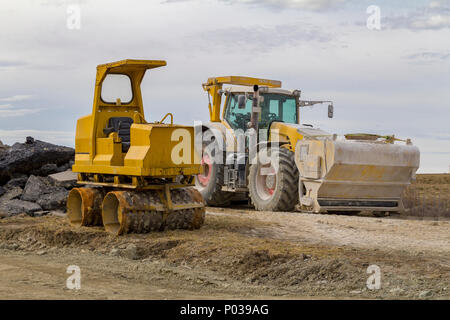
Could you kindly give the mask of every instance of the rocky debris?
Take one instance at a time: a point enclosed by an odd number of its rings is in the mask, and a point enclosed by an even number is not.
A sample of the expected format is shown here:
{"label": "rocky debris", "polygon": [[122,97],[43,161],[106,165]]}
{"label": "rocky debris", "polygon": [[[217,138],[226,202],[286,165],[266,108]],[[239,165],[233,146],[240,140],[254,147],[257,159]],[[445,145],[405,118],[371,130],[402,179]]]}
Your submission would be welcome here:
{"label": "rocky debris", "polygon": [[116,248],[112,248],[109,253],[109,255],[114,256],[118,256],[132,260],[136,260],[139,259],[138,248],[135,244],[123,244]]}
{"label": "rocky debris", "polygon": [[31,175],[28,179],[21,197],[22,200],[31,201],[37,201],[42,195],[52,193],[61,190],[53,185],[52,186],[51,180],[47,177],[42,177]]}
{"label": "rocky debris", "polygon": [[51,144],[28,137],[25,143],[16,143],[11,147],[1,153],[0,158],[0,185],[4,185],[8,181],[13,178],[14,174],[23,174],[28,175],[32,173],[37,174],[45,175],[54,170],[56,172],[65,168],[64,166],[74,158],[74,149],[72,148]]}
{"label": "rocky debris", "polygon": [[59,191],[54,193],[45,194],[41,195],[39,199],[35,202],[43,208],[41,209],[48,210],[63,209],[66,205],[66,201],[69,191],[68,191],[64,188]]}
{"label": "rocky debris", "polygon": [[11,189],[15,187],[19,187],[23,189],[25,186],[28,179],[28,176],[24,175],[20,175],[19,177],[15,178],[12,179],[7,182],[5,186],[6,189]]}
{"label": "rocky debris", "polygon": [[10,147],[7,145],[3,144],[3,143],[0,139],[0,153],[4,152],[9,150]]}
{"label": "rocky debris", "polygon": [[57,172],[71,171],[72,166],[74,163],[74,161],[72,160],[70,161],[69,162],[62,165],[58,167]]}
{"label": "rocky debris", "polygon": [[19,245],[16,243],[11,243],[13,244],[7,243],[0,243],[0,249],[13,250],[15,250],[19,249]]}
{"label": "rocky debris", "polygon": [[51,180],[52,178],[53,183],[57,186],[63,187],[67,189],[71,189],[77,186],[77,173],[75,173],[71,171],[63,171],[65,172],[56,173],[48,176]]}
{"label": "rocky debris", "polygon": [[421,291],[418,296],[423,299],[424,298],[428,298],[432,296],[432,294],[433,296],[432,291],[428,290],[423,290],[425,291]]}
{"label": "rocky debris", "polygon": [[33,202],[20,200],[18,199],[12,199],[14,200],[9,200],[1,202],[0,205],[0,212],[1,212],[3,216],[8,216],[17,215],[23,213],[25,213],[29,215],[33,215],[34,212],[41,211],[42,209],[39,205]]}
{"label": "rocky debris", "polygon": [[394,295],[400,295],[404,293],[405,291],[404,289],[398,287],[391,289],[389,292],[393,294]]}
{"label": "rocky debris", "polygon": [[64,187],[54,185],[53,180],[49,177],[42,177],[31,175],[28,179],[22,194],[21,199],[27,201],[33,201],[37,203],[42,209],[47,210],[52,210],[65,207],[66,199],[68,192]]}
{"label": "rocky debris", "polygon": [[16,143],[11,147],[0,142],[0,218],[24,213],[31,216],[42,216],[48,214],[52,210],[60,210],[65,211],[67,197],[69,190],[76,186],[77,174],[70,172],[74,156],[74,149],[67,147],[52,144],[37,140],[31,137],[27,137],[25,143]]}
{"label": "rocky debris", "polygon": [[22,188],[18,187],[13,187],[9,189],[5,189],[6,191],[0,198],[0,203],[5,201],[9,201],[15,199],[17,199],[21,197],[23,191]]}
{"label": "rocky debris", "polygon": [[36,217],[41,217],[46,215],[50,213],[50,211],[42,210],[44,211],[39,211],[33,212],[33,216]]}
{"label": "rocky debris", "polygon": [[348,293],[352,294],[361,294],[366,290],[353,290]]}
{"label": "rocky debris", "polygon": [[61,211],[52,211],[47,215],[51,216],[60,217],[65,217],[66,215],[66,213]]}
{"label": "rocky debris", "polygon": [[49,163],[42,166],[42,167],[36,170],[34,170],[30,173],[34,175],[45,176],[58,172],[58,166],[54,163]]}
{"label": "rocky debris", "polygon": [[6,156],[10,148],[10,147],[2,143],[2,141],[0,141],[0,161]]}

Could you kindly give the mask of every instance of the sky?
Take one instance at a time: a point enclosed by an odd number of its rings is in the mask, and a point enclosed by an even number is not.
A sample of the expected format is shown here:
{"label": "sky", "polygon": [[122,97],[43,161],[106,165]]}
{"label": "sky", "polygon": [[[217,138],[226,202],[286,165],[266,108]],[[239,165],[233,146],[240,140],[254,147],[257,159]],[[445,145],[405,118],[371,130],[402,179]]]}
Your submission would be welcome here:
{"label": "sky", "polygon": [[[342,134],[356,132],[392,134],[399,138],[411,138],[421,151],[421,165],[419,172],[449,172],[450,162],[450,1],[300,0],[70,0],[2,0],[0,14],[0,140],[9,145],[30,135],[38,139],[74,147],[76,119],[92,112],[96,65],[128,58],[166,60],[168,66],[148,71],[142,85],[146,121],[158,121],[168,112],[173,112],[176,123],[193,124],[195,120],[208,121],[207,96],[200,85],[209,77],[231,75],[249,76],[280,80],[285,88],[302,90],[302,99],[334,100],[334,119],[328,119],[326,105],[301,109],[301,122],[312,124],[331,133]],[[374,13],[372,5],[380,9],[379,29],[373,27]]]}

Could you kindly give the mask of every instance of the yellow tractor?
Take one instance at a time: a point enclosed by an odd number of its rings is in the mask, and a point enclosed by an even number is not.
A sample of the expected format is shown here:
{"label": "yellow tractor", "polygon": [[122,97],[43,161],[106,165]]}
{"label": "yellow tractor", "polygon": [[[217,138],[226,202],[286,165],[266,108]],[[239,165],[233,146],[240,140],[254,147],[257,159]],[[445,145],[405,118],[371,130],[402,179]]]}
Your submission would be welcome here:
{"label": "yellow tractor", "polygon": [[401,141],[393,136],[381,136],[369,134],[351,134],[340,137],[309,125],[302,125],[300,111],[302,107],[328,102],[328,117],[333,118],[334,109],[332,101],[309,101],[300,99],[301,91],[281,89],[281,81],[245,77],[229,76],[208,79],[202,88],[208,93],[210,122],[196,126],[197,141],[201,141],[203,173],[197,175],[196,186],[209,206],[228,206],[233,198],[250,199],[256,210],[281,211],[292,211],[298,205],[302,211],[315,212],[354,213],[360,211],[371,211],[376,215],[382,215],[387,212],[402,211],[401,194],[414,177],[419,166],[420,154],[418,148],[412,145],[411,140]]}
{"label": "yellow tractor", "polygon": [[[71,170],[78,173],[78,183],[86,186],[72,189],[67,198],[67,210],[70,223],[76,226],[104,225],[106,231],[117,235],[131,232],[142,233],[167,229],[193,229],[200,228],[204,221],[205,212],[203,199],[199,192],[193,188],[194,176],[202,171],[194,150],[194,127],[173,124],[173,116],[169,113],[159,122],[147,123],[145,119],[140,85],[145,73],[149,69],[165,66],[167,62],[159,60],[124,60],[97,66],[97,70],[92,114],[78,119],[76,131],[75,150],[75,162]],[[170,116],[170,124],[162,123]]]}

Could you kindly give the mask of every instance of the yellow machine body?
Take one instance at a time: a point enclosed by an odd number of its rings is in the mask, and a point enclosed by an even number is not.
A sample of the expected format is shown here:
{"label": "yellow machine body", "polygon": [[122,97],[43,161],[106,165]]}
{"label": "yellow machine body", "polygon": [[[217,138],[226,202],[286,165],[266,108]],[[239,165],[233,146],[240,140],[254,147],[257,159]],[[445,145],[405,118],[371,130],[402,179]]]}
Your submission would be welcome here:
{"label": "yellow machine body", "polygon": [[[173,115],[169,112],[160,122],[148,123],[145,119],[140,85],[145,73],[149,69],[165,66],[167,62],[160,60],[124,60],[100,65],[97,68],[92,114],[79,119],[77,123],[75,145],[75,162],[71,170],[78,173],[78,183],[87,187],[71,189],[67,201],[68,219],[73,226],[103,225],[106,231],[118,235],[131,232],[141,233],[171,229],[199,229],[203,223],[205,215],[204,202],[199,192],[192,187],[195,174],[201,173],[201,167],[194,151],[194,127],[173,124]],[[130,101],[123,102],[117,97],[123,88],[112,87],[114,103],[102,100],[102,88],[108,75],[120,75],[121,79],[128,77],[129,83],[125,80],[131,95]],[[170,116],[170,123],[165,124],[164,120]]]}
{"label": "yellow machine body", "polygon": [[[194,144],[194,131],[193,127],[170,124],[154,123],[146,123],[144,116],[140,85],[146,70],[167,65],[165,61],[155,60],[125,60],[97,66],[97,71],[92,114],[79,119],[77,123],[75,147],[75,163],[73,167],[74,172],[89,174],[137,177],[174,178],[181,175],[191,176],[200,173],[200,165],[195,161]],[[120,102],[112,103],[104,102],[101,98],[102,82],[108,74],[123,74],[128,76],[131,81],[133,96],[132,100],[126,104]],[[108,121],[113,117],[118,118],[124,117],[133,119],[133,123],[130,128],[130,145],[128,151],[123,153],[121,140],[116,131],[105,135],[104,130],[108,125]],[[185,153],[182,157],[184,161],[177,161],[178,157],[174,157],[174,152]]]}

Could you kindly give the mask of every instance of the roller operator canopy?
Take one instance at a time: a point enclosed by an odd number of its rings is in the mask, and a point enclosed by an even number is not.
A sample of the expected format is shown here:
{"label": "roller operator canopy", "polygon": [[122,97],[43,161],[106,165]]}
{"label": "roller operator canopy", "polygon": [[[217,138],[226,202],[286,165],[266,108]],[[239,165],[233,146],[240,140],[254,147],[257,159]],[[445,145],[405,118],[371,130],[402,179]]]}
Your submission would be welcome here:
{"label": "roller operator canopy", "polygon": [[97,85],[103,80],[105,75],[110,73],[117,74],[126,74],[130,75],[132,73],[143,75],[147,69],[151,69],[161,67],[167,65],[166,61],[162,60],[145,60],[129,59],[103,64],[97,66]]}

